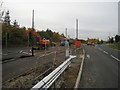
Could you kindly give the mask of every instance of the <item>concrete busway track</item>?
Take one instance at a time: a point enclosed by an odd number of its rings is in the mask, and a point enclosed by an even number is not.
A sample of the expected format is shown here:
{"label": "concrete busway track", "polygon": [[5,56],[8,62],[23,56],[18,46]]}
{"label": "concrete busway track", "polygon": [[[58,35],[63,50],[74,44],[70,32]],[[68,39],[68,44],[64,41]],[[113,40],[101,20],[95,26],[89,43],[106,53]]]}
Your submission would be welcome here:
{"label": "concrete busway track", "polygon": [[51,50],[47,52],[46,50],[46,53],[42,53],[41,55],[41,51],[39,56],[39,54],[35,53],[38,55],[36,55],[33,57],[20,58],[16,60],[6,63],[3,63],[2,68],[3,73],[2,74],[3,82],[4,82],[10,79],[23,74],[27,72],[25,71],[30,71],[28,70],[36,66],[36,64],[40,63],[41,62],[47,61],[51,59],[53,60],[54,56],[54,52],[56,51],[58,53],[64,52],[60,50],[62,49],[60,49],[56,47],[57,48],[52,49],[52,53]]}
{"label": "concrete busway track", "polygon": [[[2,63],[7,63],[7,62],[10,62],[15,60],[18,60],[19,58],[30,57],[32,55],[32,52],[31,52],[31,47],[22,47],[22,48],[10,48],[6,50],[6,49],[3,49],[1,55],[2,55]],[[46,49],[46,50],[34,50],[34,53],[37,54],[38,53],[39,56],[41,54],[43,55],[43,54],[49,53],[53,51],[58,50],[59,48],[56,48],[56,47],[49,47],[49,49]],[[39,52],[39,53],[38,52]]]}

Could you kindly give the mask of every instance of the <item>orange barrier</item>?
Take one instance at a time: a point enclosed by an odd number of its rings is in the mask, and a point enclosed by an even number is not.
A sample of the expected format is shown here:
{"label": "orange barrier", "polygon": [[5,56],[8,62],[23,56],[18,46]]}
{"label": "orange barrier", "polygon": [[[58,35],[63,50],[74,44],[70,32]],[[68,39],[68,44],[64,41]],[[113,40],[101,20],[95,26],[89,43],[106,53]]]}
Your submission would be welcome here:
{"label": "orange barrier", "polygon": [[50,44],[50,41],[48,40],[40,40],[40,44]]}
{"label": "orange barrier", "polygon": [[77,47],[81,47],[81,42],[82,41],[78,40],[76,41],[75,42],[75,46]]}

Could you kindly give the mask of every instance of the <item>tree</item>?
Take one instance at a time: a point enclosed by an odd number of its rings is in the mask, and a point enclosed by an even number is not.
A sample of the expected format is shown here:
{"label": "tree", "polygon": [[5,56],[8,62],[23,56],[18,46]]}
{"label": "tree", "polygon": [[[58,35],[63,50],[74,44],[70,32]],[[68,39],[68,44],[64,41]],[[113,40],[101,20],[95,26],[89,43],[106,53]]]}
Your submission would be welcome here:
{"label": "tree", "polygon": [[45,32],[47,31],[43,31],[39,32],[39,33],[41,37],[41,39],[45,38],[46,39],[50,39],[50,37],[48,33]]}
{"label": "tree", "polygon": [[46,32],[50,37],[52,37],[53,33],[49,28],[46,30]]}
{"label": "tree", "polygon": [[61,36],[65,38],[64,34],[62,32]]}
{"label": "tree", "polygon": [[60,41],[60,37],[59,33],[55,32],[53,32],[52,41],[55,42],[59,42]]}
{"label": "tree", "polygon": [[114,42],[113,38],[114,37],[110,38],[110,43],[113,43]]}
{"label": "tree", "polygon": [[3,22],[4,18],[3,19],[4,11],[2,8],[3,2],[0,2],[0,22]]}
{"label": "tree", "polygon": [[10,25],[10,20],[9,11],[9,9],[6,13],[4,21],[5,24]]}
{"label": "tree", "polygon": [[13,23],[15,28],[18,28],[19,26],[17,21],[15,19],[14,23]]}
{"label": "tree", "polygon": [[101,44],[103,44],[103,40],[101,40]]}
{"label": "tree", "polygon": [[120,36],[118,35],[115,36],[115,41],[116,43],[120,41]]}

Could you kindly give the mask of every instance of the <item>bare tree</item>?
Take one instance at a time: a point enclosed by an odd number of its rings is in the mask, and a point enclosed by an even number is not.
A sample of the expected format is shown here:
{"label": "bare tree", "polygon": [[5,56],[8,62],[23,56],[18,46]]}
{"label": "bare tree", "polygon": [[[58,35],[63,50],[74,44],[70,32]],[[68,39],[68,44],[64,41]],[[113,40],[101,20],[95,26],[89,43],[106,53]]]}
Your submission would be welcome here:
{"label": "bare tree", "polygon": [[0,22],[3,22],[4,17],[3,19],[4,11],[2,8],[3,2],[0,2]]}

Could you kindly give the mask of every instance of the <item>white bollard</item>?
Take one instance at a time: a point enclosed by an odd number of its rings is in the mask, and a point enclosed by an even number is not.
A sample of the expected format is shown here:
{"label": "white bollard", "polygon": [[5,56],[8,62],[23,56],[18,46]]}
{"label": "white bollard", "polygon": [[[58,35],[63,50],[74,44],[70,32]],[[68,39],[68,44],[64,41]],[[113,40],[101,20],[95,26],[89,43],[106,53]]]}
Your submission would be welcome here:
{"label": "white bollard", "polygon": [[66,54],[66,58],[69,58],[69,41],[68,43],[67,38],[65,42]]}
{"label": "white bollard", "polygon": [[69,49],[66,49],[66,57],[69,57]]}

